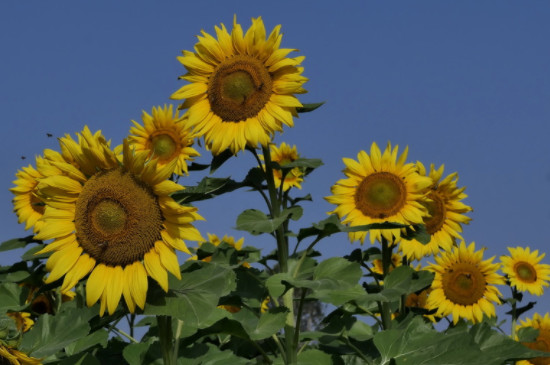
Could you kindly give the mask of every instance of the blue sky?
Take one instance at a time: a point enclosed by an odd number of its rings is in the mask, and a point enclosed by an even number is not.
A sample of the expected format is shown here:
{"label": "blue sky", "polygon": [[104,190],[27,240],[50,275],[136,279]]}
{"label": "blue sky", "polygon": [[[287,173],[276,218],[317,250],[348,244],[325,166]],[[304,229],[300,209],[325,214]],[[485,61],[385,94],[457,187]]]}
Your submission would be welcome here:
{"label": "blue sky", "polygon": [[[176,59],[183,49],[192,50],[201,29],[213,34],[214,26],[222,22],[230,28],[234,13],[246,30],[252,17],[262,16],[268,30],[282,23],[283,48],[297,48],[303,56],[308,93],[299,97],[302,102],[327,101],[319,111],[303,115],[274,140],[295,144],[303,157],[323,159],[325,165],[313,173],[303,186],[304,193],[311,193],[315,201],[305,204],[304,225],[324,219],[332,206],[322,199],[342,176],[342,157],[355,157],[361,149],[368,150],[374,140],[382,147],[389,141],[402,147],[409,145],[409,160],[446,165],[446,173],[457,171],[469,197],[465,201],[474,208],[471,224],[463,229],[465,240],[487,248],[486,257],[505,254],[507,246],[524,245],[550,253],[547,228],[550,224],[550,104],[550,3],[545,1],[459,1],[351,1],[329,2],[299,1],[237,1],[233,2],[141,1],[60,1],[51,2],[33,1],[0,3],[0,106],[2,125],[0,196],[1,241],[27,235],[12,212],[10,188],[16,171],[32,162],[46,148],[59,149],[55,137],[80,131],[85,124],[119,144],[128,132],[132,119],[140,121],[141,111],[172,102],[168,97],[184,83],[176,78],[185,71]],[[260,208],[261,198],[242,192],[196,205],[206,220],[196,226],[203,232],[245,236],[245,243],[270,251],[273,247],[269,237],[253,237],[232,230],[238,213],[247,208]],[[254,160],[244,152],[221,168],[215,176],[242,179]],[[322,241],[317,248],[327,256],[343,256],[355,248],[343,233]],[[6,265],[18,258],[12,253],[0,253],[0,265]],[[179,181],[185,185],[194,185],[203,175],[194,174]],[[205,152],[198,162],[209,162],[210,156]]]}

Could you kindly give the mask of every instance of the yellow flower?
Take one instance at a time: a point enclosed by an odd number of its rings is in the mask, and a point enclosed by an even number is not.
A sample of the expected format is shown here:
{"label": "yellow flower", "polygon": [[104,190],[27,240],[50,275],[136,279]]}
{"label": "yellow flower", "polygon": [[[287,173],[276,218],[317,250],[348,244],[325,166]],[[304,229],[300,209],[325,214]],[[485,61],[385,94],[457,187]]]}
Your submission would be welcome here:
{"label": "yellow flower", "polygon": [[[223,242],[227,243],[230,246],[234,248],[238,251],[241,250],[244,242],[244,237],[236,241],[234,237],[225,235],[220,239],[216,234],[207,233],[208,238],[208,242],[217,247]],[[210,262],[212,257],[208,256],[201,259],[201,261]],[[198,260],[198,256],[194,255],[188,260]],[[243,262],[242,265],[246,267],[250,267],[250,264]],[[198,243],[199,247],[207,241],[203,241]]]}
{"label": "yellow flower", "polygon": [[192,147],[195,135],[190,131],[184,119],[178,116],[178,110],[173,114],[173,105],[167,106],[165,104],[164,108],[158,107],[153,107],[151,116],[144,110],[142,116],[143,126],[133,120],[134,125],[130,130],[131,134],[128,139],[131,146],[137,151],[146,151],[149,157],[154,157],[158,158],[158,167],[161,168],[169,164],[174,160],[178,161],[173,172],[179,175],[188,174],[187,161],[192,161],[194,157],[201,155]]}
{"label": "yellow flower", "polygon": [[[534,342],[522,343],[526,346],[531,349],[550,353],[550,317],[548,313],[546,313],[543,318],[539,313],[535,313],[532,319],[528,318],[524,320],[520,320],[521,324],[519,328],[531,327],[539,330],[539,334]],[[548,357],[542,357],[532,358],[528,360],[522,360],[517,362],[516,365],[546,365],[550,364],[550,356]]]}
{"label": "yellow flower", "polygon": [[178,58],[188,72],[180,78],[190,82],[171,95],[171,99],[186,99],[180,108],[189,108],[186,114],[189,118],[188,122],[206,142],[214,156],[229,148],[235,154],[248,146],[255,148],[259,144],[266,147],[276,131],[282,132],[283,124],[292,127],[297,108],[303,106],[294,95],[307,92],[301,87],[307,80],[302,74],[304,68],[299,66],[305,57],[288,58],[288,54],[296,50],[280,48],[282,36],[278,25],[267,38],[264,24],[261,18],[253,18],[251,27],[244,33],[235,16],[231,33],[222,25],[215,28],[217,39],[203,31],[195,47],[195,52],[183,51],[183,56]]}
{"label": "yellow flower", "polygon": [[42,364],[41,360],[36,358],[30,357],[24,353],[8,346],[3,346],[5,345],[0,344],[0,364],[4,365],[38,365]]}
{"label": "yellow flower", "polygon": [[528,247],[524,248],[520,247],[512,248],[509,247],[510,256],[501,256],[502,270],[508,277],[512,286],[516,286],[519,291],[527,291],[532,294],[538,296],[542,295],[545,287],[549,286],[550,274],[550,265],[539,263],[544,258],[545,254],[538,255],[538,250],[532,251]]}
{"label": "yellow flower", "polygon": [[[19,223],[25,223],[25,230],[34,227],[34,233],[38,232],[42,223],[39,221],[44,213],[44,204],[36,195],[36,187],[38,184],[38,179],[44,176],[31,165],[23,168],[16,173],[17,180],[13,181],[15,187],[9,190],[16,196],[13,198],[14,212],[17,214]],[[41,159],[41,157],[37,157],[37,159]]]}
{"label": "yellow flower", "polygon": [[[400,249],[404,255],[411,259],[421,260],[425,256],[434,255],[441,249],[448,252],[455,243],[455,239],[462,240],[460,233],[462,231],[461,224],[467,224],[471,219],[463,214],[473,209],[460,201],[468,196],[464,193],[465,187],[459,188],[457,186],[458,174],[455,172],[442,179],[444,168],[442,164],[439,169],[435,169],[432,163],[430,169],[429,176],[432,182],[428,190],[428,196],[429,200],[424,203],[428,209],[429,215],[424,217],[424,222],[427,232],[431,237],[430,243],[425,244],[414,240],[401,240]],[[422,163],[416,162],[420,175],[424,176],[428,175],[426,169]]]}
{"label": "yellow flower", "polygon": [[269,309],[270,297],[266,297],[262,302],[260,306],[260,312],[262,313],[266,313]]}
{"label": "yellow flower", "polygon": [[93,135],[86,126],[75,141],[69,136],[62,137],[59,141],[69,158],[64,157],[64,161],[53,164],[57,174],[51,174],[39,180],[37,194],[46,204],[42,227],[35,238],[42,240],[54,239],[40,253],[53,252],[46,264],[46,268],[50,273],[45,283],[51,283],[63,277],[62,293],[66,293],[90,273],[86,286],[86,300],[89,307],[99,300],[101,316],[107,309],[110,314],[115,311],[122,295],[131,313],[135,311],[135,306],[144,307],[148,284],[147,276],[151,276],[164,290],[168,290],[168,271],[178,278],[182,277],[175,250],[189,252],[183,240],[204,240],[191,223],[201,218],[193,207],[180,206],[169,195],[184,188],[168,179],[176,164],[176,159],[159,169],[157,159],[150,160],[146,152],[132,152],[128,143],[124,140],[122,164],[99,131]]}
{"label": "yellow flower", "polygon": [[484,314],[490,317],[496,316],[494,303],[500,304],[500,291],[493,285],[504,285],[504,278],[497,273],[501,264],[492,263],[493,258],[483,261],[483,250],[475,251],[475,245],[473,241],[468,247],[463,240],[458,247],[454,247],[452,252],[443,252],[435,258],[436,264],[431,264],[427,269],[436,273],[432,286],[432,291],[428,296],[427,306],[430,310],[437,309],[436,316],[443,317],[452,314],[454,324],[458,322],[460,317],[476,323],[482,321]]}
{"label": "yellow flower", "polygon": [[[397,158],[398,146],[392,148],[390,142],[382,154],[377,145],[373,142],[369,155],[364,151],[359,152],[357,161],[349,158],[342,159],[347,168],[343,171],[347,178],[338,181],[331,189],[333,195],[326,198],[327,201],[338,206],[331,213],[336,213],[343,222],[353,226],[387,222],[399,223],[407,225],[423,223],[423,219],[428,213],[426,208],[422,203],[425,199],[426,189],[431,183],[431,179],[418,174],[413,163],[405,163],[407,156],[408,148]],[[376,240],[381,241],[382,236],[392,244],[400,240],[401,234],[401,229],[374,229],[369,231],[371,244]],[[348,234],[351,241],[360,240],[362,244],[368,232],[353,232]]]}
{"label": "yellow flower", "polygon": [[19,331],[23,332],[27,332],[34,325],[34,321],[30,318],[30,313],[26,312],[8,312],[7,315],[12,318],[16,322],[16,326]]}
{"label": "yellow flower", "polygon": [[[402,264],[402,257],[400,254],[396,253],[392,253],[391,259],[390,270],[391,271],[396,267],[401,266]],[[373,266],[371,270],[375,273],[381,275],[383,275],[383,267],[382,260],[380,259],[376,259],[372,261]]]}
{"label": "yellow flower", "polygon": [[[299,158],[297,151],[296,146],[290,146],[283,142],[279,147],[272,144],[270,147],[271,160],[278,163],[282,167],[289,163],[294,161]],[[284,175],[283,191],[286,191],[292,187],[296,187],[300,189],[304,174],[302,168],[296,167]],[[276,189],[279,188],[283,179],[283,171],[279,169],[274,169],[273,172]]]}

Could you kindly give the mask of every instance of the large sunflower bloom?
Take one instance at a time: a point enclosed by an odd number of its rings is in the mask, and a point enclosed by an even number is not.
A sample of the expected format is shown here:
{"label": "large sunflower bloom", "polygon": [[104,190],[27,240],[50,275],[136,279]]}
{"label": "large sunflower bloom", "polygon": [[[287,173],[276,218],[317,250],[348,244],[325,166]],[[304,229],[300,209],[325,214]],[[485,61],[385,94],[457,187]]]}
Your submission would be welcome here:
{"label": "large sunflower bloom", "polygon": [[443,252],[435,258],[436,264],[432,264],[426,269],[434,272],[435,276],[426,306],[429,310],[437,309],[436,316],[443,317],[452,314],[454,324],[458,322],[460,317],[476,323],[482,321],[484,314],[490,317],[495,317],[495,308],[494,303],[500,303],[500,291],[493,285],[504,285],[504,278],[497,273],[501,264],[492,263],[493,258],[482,261],[483,250],[475,251],[475,245],[473,241],[468,247],[463,240],[458,247],[454,247],[452,252]]}
{"label": "large sunflower bloom", "polygon": [[41,360],[36,358],[30,357],[24,353],[8,346],[5,346],[0,343],[0,364],[4,365],[38,365],[42,364]]}
{"label": "large sunflower bloom", "polygon": [[201,218],[196,212],[196,208],[178,205],[169,195],[184,188],[168,179],[177,161],[158,169],[157,159],[150,160],[145,152],[133,153],[126,140],[123,145],[122,165],[99,131],[93,135],[86,126],[78,136],[78,143],[68,136],[61,138],[60,142],[69,153],[71,162],[55,162],[58,174],[39,179],[38,194],[47,205],[42,219],[44,223],[36,239],[47,240],[54,239],[40,253],[53,252],[46,264],[46,268],[50,273],[45,283],[50,283],[64,277],[61,292],[67,292],[89,273],[86,287],[86,300],[89,307],[100,300],[100,314],[115,312],[122,295],[130,311],[134,312],[136,305],[143,309],[148,286],[147,276],[152,276],[166,292],[168,288],[167,270],[180,279],[179,266],[175,250],[189,252],[183,240],[202,240],[201,235],[190,223]]}
{"label": "large sunflower bloom", "polygon": [[[343,222],[355,226],[386,222],[399,223],[407,225],[420,224],[428,213],[426,208],[422,203],[425,199],[426,189],[431,183],[431,178],[419,175],[414,164],[405,162],[407,157],[408,148],[398,157],[398,145],[392,149],[390,142],[382,154],[376,143],[372,143],[369,156],[364,150],[359,152],[357,161],[349,158],[343,158],[346,169],[342,172],[348,177],[338,181],[331,189],[333,196],[325,197],[327,201],[338,206],[330,213],[336,213]],[[381,241],[382,236],[392,244],[400,239],[401,229],[369,230],[371,244],[376,240]],[[351,241],[359,240],[363,243],[367,232],[353,232],[348,234]]]}
{"label": "large sunflower bloom", "polygon": [[[424,203],[428,209],[429,215],[424,217],[424,222],[427,232],[431,237],[430,243],[424,244],[415,240],[403,240],[400,245],[400,250],[410,259],[415,259],[420,260],[425,256],[434,255],[441,249],[445,251],[449,251],[455,242],[455,239],[462,240],[460,233],[462,231],[461,224],[467,224],[471,219],[463,214],[473,210],[469,207],[460,201],[468,196],[464,193],[465,187],[457,188],[458,174],[455,172],[442,179],[444,168],[442,164],[439,169],[435,169],[433,164],[431,164],[429,173],[432,183],[428,190],[428,200]],[[418,172],[423,176],[427,175],[426,169],[422,163],[417,162]]]}
{"label": "large sunflower bloom", "polygon": [[509,247],[510,256],[501,256],[502,267],[502,271],[507,275],[511,285],[516,287],[521,292],[527,291],[533,295],[542,296],[544,288],[549,286],[550,274],[550,265],[539,263],[545,256],[544,252],[539,257],[538,250],[531,251],[528,247],[524,248],[520,247],[512,248]]}
{"label": "large sunflower bloom", "polygon": [[161,168],[175,160],[177,161],[175,168],[174,173],[178,175],[188,174],[187,161],[192,161],[194,157],[201,155],[192,147],[195,135],[189,129],[183,118],[179,117],[177,110],[173,113],[173,105],[167,106],[165,104],[164,108],[158,107],[153,107],[151,116],[143,110],[142,116],[143,126],[133,120],[134,125],[130,130],[129,142],[136,151],[146,151],[149,157],[154,157],[158,158],[157,165]]}
{"label": "large sunflower bloom", "polygon": [[[539,330],[538,335],[534,342],[522,343],[526,346],[531,349],[540,351],[549,352],[550,355],[550,316],[547,312],[544,317],[537,313],[535,313],[532,319],[528,318],[520,321],[521,323],[520,328],[531,327]],[[550,356],[549,357],[538,357],[527,360],[522,360],[517,362],[516,365],[546,365],[550,364]]]}
{"label": "large sunflower bloom", "polygon": [[253,18],[251,27],[244,33],[235,16],[231,34],[223,24],[215,28],[217,39],[203,31],[195,47],[195,52],[183,51],[183,56],[178,58],[188,72],[180,78],[190,82],[171,95],[171,99],[186,99],[180,108],[188,108],[188,122],[206,142],[212,153],[216,155],[229,148],[234,154],[248,146],[255,148],[259,144],[266,147],[276,131],[282,132],[283,124],[292,127],[297,108],[303,106],[294,95],[307,92],[301,86],[308,80],[302,75],[303,69],[300,65],[304,57],[287,58],[287,55],[296,49],[279,48],[282,38],[279,26],[275,27],[267,39],[264,24],[261,18]]}

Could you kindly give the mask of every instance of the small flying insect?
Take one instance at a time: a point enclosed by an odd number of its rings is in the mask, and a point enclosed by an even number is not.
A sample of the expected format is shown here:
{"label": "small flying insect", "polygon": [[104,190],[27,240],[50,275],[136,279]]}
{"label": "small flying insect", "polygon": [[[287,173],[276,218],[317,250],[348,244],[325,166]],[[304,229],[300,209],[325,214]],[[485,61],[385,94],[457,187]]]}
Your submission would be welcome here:
{"label": "small flying insect", "polygon": [[48,133],[46,133],[47,137],[52,137],[53,135],[54,134]]}

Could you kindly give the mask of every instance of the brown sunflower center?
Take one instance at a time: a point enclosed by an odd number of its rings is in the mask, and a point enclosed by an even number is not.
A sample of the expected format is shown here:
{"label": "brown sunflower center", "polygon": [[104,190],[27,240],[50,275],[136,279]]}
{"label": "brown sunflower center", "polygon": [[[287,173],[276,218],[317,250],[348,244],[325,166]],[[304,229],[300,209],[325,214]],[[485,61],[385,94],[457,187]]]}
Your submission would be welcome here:
{"label": "brown sunflower center", "polygon": [[521,281],[531,283],[535,282],[537,279],[537,274],[535,268],[530,264],[526,262],[517,262],[514,266],[514,270]]}
{"label": "brown sunflower center", "polygon": [[384,219],[393,215],[400,211],[406,202],[406,187],[402,180],[397,176],[388,172],[378,172],[368,176],[362,181],[357,189],[355,196],[356,207],[365,215],[374,218]]}
{"label": "brown sunflower center", "polygon": [[244,55],[239,55],[224,61],[220,63],[214,71],[212,77],[210,78],[207,92],[212,111],[224,121],[234,122],[238,122],[257,115],[260,110],[267,104],[272,93],[272,78],[264,64],[258,60],[252,57]]}
{"label": "brown sunflower center", "polygon": [[446,211],[445,202],[442,196],[433,191],[427,196],[432,200],[425,203],[430,217],[424,218],[424,223],[427,231],[431,236],[437,232],[442,228],[446,218]]}
{"label": "brown sunflower center", "polygon": [[483,297],[486,287],[486,283],[485,276],[475,264],[459,262],[455,264],[442,275],[443,290],[447,299],[456,304],[467,305],[472,305],[476,303]]}
{"label": "brown sunflower center", "polygon": [[151,139],[151,148],[154,152],[154,155],[162,161],[166,161],[171,159],[178,150],[178,145],[174,138],[170,134],[164,133],[160,133],[162,134],[153,135]]}
{"label": "brown sunflower center", "polygon": [[121,167],[111,170],[97,173],[86,182],[77,201],[75,218],[76,232],[79,243],[87,253],[99,262],[110,266],[125,265],[142,259],[144,254],[154,246],[155,241],[160,240],[163,221],[161,210],[153,191],[135,178],[131,173],[124,171]]}
{"label": "brown sunflower center", "polygon": [[[550,352],[550,332],[546,330],[539,329],[539,334],[535,342],[523,343],[527,347],[532,349],[541,351]],[[535,365],[546,365],[550,364],[550,357],[538,357],[536,358],[529,359],[529,362]]]}

